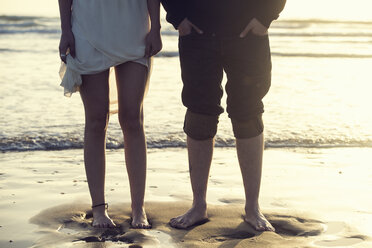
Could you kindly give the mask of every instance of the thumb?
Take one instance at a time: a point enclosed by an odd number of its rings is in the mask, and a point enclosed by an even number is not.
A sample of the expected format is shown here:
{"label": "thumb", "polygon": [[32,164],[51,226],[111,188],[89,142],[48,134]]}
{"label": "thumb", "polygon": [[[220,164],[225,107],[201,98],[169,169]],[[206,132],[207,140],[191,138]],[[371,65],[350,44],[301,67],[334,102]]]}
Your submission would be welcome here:
{"label": "thumb", "polygon": [[244,38],[249,32],[253,27],[252,21],[248,23],[248,24],[242,32],[241,31],[240,38]]}
{"label": "thumb", "polygon": [[203,34],[203,31],[197,27],[197,26],[190,22],[190,24],[192,27],[193,28],[198,32],[196,33]]}

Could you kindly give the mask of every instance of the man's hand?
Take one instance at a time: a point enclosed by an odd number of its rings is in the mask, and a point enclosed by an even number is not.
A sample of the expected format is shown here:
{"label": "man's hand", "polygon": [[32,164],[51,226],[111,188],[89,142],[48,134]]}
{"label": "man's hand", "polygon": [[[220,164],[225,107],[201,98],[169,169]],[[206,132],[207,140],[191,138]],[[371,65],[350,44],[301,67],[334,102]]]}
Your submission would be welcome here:
{"label": "man's hand", "polygon": [[179,36],[185,36],[190,34],[192,30],[193,29],[200,34],[201,34],[204,32],[197,27],[197,26],[192,23],[186,18],[178,25]]}
{"label": "man's hand", "polygon": [[266,27],[255,18],[253,18],[248,24],[242,32],[241,31],[240,37],[242,38],[246,36],[249,32],[251,32],[255,35],[260,36],[264,36],[268,34],[268,28]]}
{"label": "man's hand", "polygon": [[146,46],[145,51],[145,57],[149,58],[157,54],[162,48],[162,42],[160,32],[160,28],[158,29],[151,29],[147,35],[145,41]]}

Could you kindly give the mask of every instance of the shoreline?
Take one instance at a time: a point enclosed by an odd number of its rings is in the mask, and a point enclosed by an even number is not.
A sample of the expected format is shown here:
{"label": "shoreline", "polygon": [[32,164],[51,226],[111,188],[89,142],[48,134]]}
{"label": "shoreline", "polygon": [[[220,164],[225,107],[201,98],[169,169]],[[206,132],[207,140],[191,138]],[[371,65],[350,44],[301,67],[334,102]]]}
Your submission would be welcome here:
{"label": "shoreline", "polygon": [[[242,220],[244,197],[241,176],[234,148],[216,148],[214,154],[209,182],[207,199],[209,204],[209,213],[211,221],[187,232],[170,228],[166,223],[171,218],[184,212],[191,204],[191,189],[189,181],[186,149],[182,148],[148,149],[148,166],[146,196],[146,206],[150,219],[156,224],[151,231],[134,231],[126,227],[116,235],[131,235],[133,243],[145,247],[248,247],[262,247],[265,243],[266,247],[368,247],[371,243],[372,232],[369,228],[372,222],[371,200],[366,197],[372,193],[371,171],[370,166],[372,148],[349,148],[315,149],[296,148],[290,149],[265,149],[260,204],[263,212],[277,229],[277,233],[254,233]],[[90,201],[85,177],[82,150],[73,150],[2,153],[0,157],[1,164],[0,171],[0,247],[48,247],[46,241],[60,240],[60,247],[96,247],[94,242],[70,242],[73,236],[100,237],[97,233],[86,226],[82,228],[79,223],[89,223],[90,219],[71,219],[76,212],[88,214]],[[109,212],[115,220],[121,220],[124,224],[129,215],[129,188],[124,163],[123,150],[107,150],[106,198],[110,205]],[[61,218],[56,215],[45,215],[43,213],[59,209]],[[120,243],[107,241],[106,246],[114,247]],[[56,228],[56,223],[64,224],[64,228]],[[301,236],[300,232],[314,235]],[[66,228],[66,218],[71,226]]]}

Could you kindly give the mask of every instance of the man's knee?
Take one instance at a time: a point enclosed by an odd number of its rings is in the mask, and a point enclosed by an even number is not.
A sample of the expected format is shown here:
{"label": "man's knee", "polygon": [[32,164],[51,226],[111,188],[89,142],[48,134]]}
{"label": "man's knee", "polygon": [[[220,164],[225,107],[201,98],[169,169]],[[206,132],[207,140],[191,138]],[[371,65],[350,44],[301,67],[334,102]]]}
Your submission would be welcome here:
{"label": "man's knee", "polygon": [[196,140],[206,140],[212,138],[216,135],[217,129],[218,120],[219,116],[218,115],[214,116],[207,115],[195,113],[188,110],[187,110],[184,123],[184,130],[187,135],[192,138]]}
{"label": "man's knee", "polygon": [[254,118],[247,120],[243,120],[231,119],[235,138],[242,139],[250,138],[255,137],[259,135],[263,132],[264,128],[264,126],[261,113]]}

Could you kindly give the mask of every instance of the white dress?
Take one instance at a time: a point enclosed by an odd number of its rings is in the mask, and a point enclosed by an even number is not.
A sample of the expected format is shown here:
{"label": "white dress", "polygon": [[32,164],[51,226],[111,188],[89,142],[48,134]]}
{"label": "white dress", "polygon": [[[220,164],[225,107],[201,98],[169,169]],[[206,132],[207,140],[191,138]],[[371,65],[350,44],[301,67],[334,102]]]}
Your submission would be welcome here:
{"label": "white dress", "polygon": [[60,74],[62,81],[61,86],[63,86],[65,96],[71,96],[71,94],[79,90],[79,87],[82,83],[81,75],[86,74],[93,74],[101,72],[111,67],[130,61],[137,62],[149,67],[149,60],[144,58],[145,50],[145,37],[149,30],[149,18],[147,6],[147,0],[74,0],[72,6],[72,29],[75,39],[75,45],[76,55],[73,59],[71,55],[67,55],[67,64],[62,63]]}

